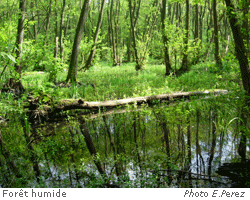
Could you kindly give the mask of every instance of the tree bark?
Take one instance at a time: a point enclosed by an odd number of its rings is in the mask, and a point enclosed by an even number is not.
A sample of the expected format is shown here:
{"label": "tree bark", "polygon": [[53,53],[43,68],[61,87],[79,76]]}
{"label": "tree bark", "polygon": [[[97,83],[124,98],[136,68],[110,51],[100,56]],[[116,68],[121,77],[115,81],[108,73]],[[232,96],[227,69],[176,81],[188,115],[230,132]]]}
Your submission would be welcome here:
{"label": "tree bark", "polygon": [[249,66],[248,59],[246,55],[246,49],[244,45],[240,25],[239,25],[235,10],[234,6],[231,1],[232,0],[225,0],[227,8],[227,12],[229,20],[233,35],[234,39],[235,46],[236,56],[239,62],[242,80],[244,89],[247,93],[248,96],[250,96],[250,71]]}
{"label": "tree bark", "polygon": [[209,179],[211,179],[211,175],[212,163],[214,157],[214,153],[216,144],[216,124],[215,124],[217,119],[216,106],[212,112],[212,118],[211,116],[212,120],[212,143],[210,151],[210,155],[208,165],[208,171]]}
{"label": "tree bark", "polygon": [[66,0],[63,0],[62,10],[61,12],[60,27],[59,39],[60,49],[60,54],[61,62],[63,62],[63,23],[65,14]]}
{"label": "tree bark", "polygon": [[111,49],[112,54],[112,58],[113,66],[115,66],[119,65],[118,57],[118,53],[116,47],[115,30],[114,23],[115,19],[114,21],[115,16],[114,11],[114,2],[115,1],[111,0],[110,5],[109,13],[108,10],[107,10],[109,26],[109,34]]}
{"label": "tree bark", "polygon": [[102,22],[103,14],[104,10],[105,0],[102,0],[101,9],[99,13],[99,16],[97,25],[95,33],[94,43],[91,50],[90,54],[84,67],[84,70],[86,70],[90,68],[91,64],[92,60],[93,61],[95,53],[97,42],[98,37],[100,29]]}
{"label": "tree bark", "polygon": [[108,136],[110,140],[110,146],[112,147],[114,159],[116,171],[116,175],[119,176],[121,175],[121,169],[119,160],[117,160],[117,152],[115,144],[111,133],[109,129],[109,127],[107,123],[106,116],[103,116],[103,120],[105,125],[106,131],[107,129]]}
{"label": "tree bark", "polygon": [[249,18],[249,14],[250,0],[245,0],[243,4],[243,24],[242,24],[244,31],[243,35],[245,40],[247,49],[246,48],[247,54],[245,55],[249,58],[250,49],[249,36],[250,38],[249,31],[249,24],[248,20]]}
{"label": "tree bark", "polygon": [[19,15],[17,33],[16,42],[15,47],[16,45],[16,58],[17,62],[16,62],[14,67],[15,69],[15,73],[16,73],[15,77],[10,79],[10,87],[14,89],[17,96],[19,96],[24,92],[24,88],[21,82],[22,61],[22,48],[24,33],[24,29],[25,11],[25,7],[26,1],[24,0],[20,0],[19,5],[20,14]]}
{"label": "tree bark", "polygon": [[85,0],[81,12],[77,27],[74,41],[73,48],[71,56],[70,64],[67,77],[65,82],[69,82],[70,81],[71,83],[76,82],[77,76],[78,58],[79,53],[80,45],[82,39],[84,28],[88,13],[90,2],[90,0]]}
{"label": "tree bark", "polygon": [[165,76],[171,75],[170,74],[172,69],[171,68],[170,60],[169,56],[168,43],[169,40],[165,30],[166,29],[165,25],[166,21],[166,0],[164,0],[162,1],[161,16],[162,32],[162,36],[164,48],[164,54],[165,54],[164,58],[166,69]]}
{"label": "tree bark", "polygon": [[[196,46],[198,45],[199,37],[199,5],[197,4],[195,4],[194,9],[195,9],[194,24],[194,41]],[[197,64],[199,60],[200,49],[198,47],[197,49],[194,56],[192,64]]]}
{"label": "tree bark", "polygon": [[44,41],[43,45],[46,46],[47,44],[47,38],[50,22],[52,10],[52,0],[50,0],[49,11],[48,9],[47,16],[46,26],[45,33]]}
{"label": "tree bark", "polygon": [[[132,5],[132,0],[128,0],[129,4],[130,20],[131,29],[133,44],[134,53],[135,57],[136,67],[135,67],[137,71],[141,69],[142,69],[142,65],[139,61],[137,46],[136,41],[135,27],[139,14],[139,13],[140,8],[141,0],[139,0],[138,6],[137,7],[137,11],[136,8],[136,3],[133,8]],[[136,13],[136,17],[135,15]]]}
{"label": "tree bark", "polygon": [[189,0],[186,0],[186,13],[185,30],[184,40],[183,57],[182,64],[180,69],[178,73],[180,73],[180,74],[184,72],[188,71],[188,49],[189,33]]}
{"label": "tree bark", "polygon": [[84,119],[80,119],[82,120],[79,120],[80,124],[80,130],[83,136],[86,143],[88,149],[90,153],[93,158],[95,164],[99,172],[103,177],[106,182],[108,179],[108,178],[105,171],[103,166],[101,162],[98,160],[97,156],[97,152],[92,140],[91,136],[89,132],[88,128]]}
{"label": "tree bark", "polygon": [[[36,23],[34,23],[33,28],[33,37],[36,42],[37,36],[37,27]],[[34,3],[35,2],[31,1],[31,5],[30,5],[32,12],[32,20],[35,21],[35,16],[34,7]]]}
{"label": "tree bark", "polygon": [[220,67],[222,66],[222,62],[219,52],[219,46],[218,29],[217,14],[217,4],[216,0],[213,0],[212,6],[213,10],[213,14],[214,30],[214,37],[215,51],[214,55],[216,64]]}
{"label": "tree bark", "polygon": [[95,102],[87,102],[81,99],[71,99],[67,100],[67,99],[59,101],[60,102],[54,102],[53,106],[44,105],[42,109],[38,110],[37,111],[38,106],[33,102],[35,101],[30,101],[30,105],[25,107],[26,108],[30,108],[28,112],[30,116],[31,119],[32,117],[35,121],[36,119],[37,118],[31,116],[49,116],[62,111],[77,109],[88,109],[94,111],[99,111],[99,109],[108,108],[113,108],[118,107],[125,106],[129,104],[135,104],[140,105],[146,103],[151,105],[162,102],[173,102],[176,100],[189,99],[193,96],[205,96],[210,94],[214,95],[221,94],[226,94],[228,90],[213,90],[215,91],[207,92],[209,91],[203,92],[199,91],[195,92],[182,92],[178,93],[166,94],[151,96],[140,97],[123,99],[111,101]]}

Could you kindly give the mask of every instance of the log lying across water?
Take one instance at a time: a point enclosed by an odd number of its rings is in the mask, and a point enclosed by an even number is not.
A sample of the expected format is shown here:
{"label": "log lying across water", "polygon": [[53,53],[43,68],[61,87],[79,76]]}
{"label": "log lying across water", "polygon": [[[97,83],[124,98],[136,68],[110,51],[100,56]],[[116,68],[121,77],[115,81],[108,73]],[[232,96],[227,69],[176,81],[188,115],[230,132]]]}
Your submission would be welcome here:
{"label": "log lying across water", "polygon": [[97,113],[101,110],[107,111],[107,110],[118,107],[123,107],[130,104],[139,105],[143,104],[147,104],[151,105],[163,102],[170,103],[182,100],[188,100],[194,97],[201,97],[203,98],[212,95],[226,94],[229,91],[225,90],[210,90],[212,91],[207,91],[201,92],[203,91],[187,92],[178,92],[166,94],[150,96],[139,97],[114,100],[94,102],[89,102],[82,99],[68,99],[60,100],[57,102],[53,102],[53,104],[49,104],[41,106],[38,105],[39,100],[38,97],[29,99],[29,106],[25,106],[25,108],[28,108],[27,113],[29,116],[29,121],[33,123],[40,123],[43,121],[47,121],[51,119],[57,119],[56,115],[64,111],[77,109],[88,110],[83,112],[90,113]]}
{"label": "log lying across water", "polygon": [[53,105],[45,106],[44,105],[44,109],[48,111],[50,110],[54,112],[64,111],[68,110],[77,109],[90,109],[111,108],[124,106],[129,104],[133,104],[140,105],[145,103],[149,104],[153,104],[159,102],[166,102],[171,101],[169,102],[185,99],[183,100],[189,99],[192,97],[199,96],[216,95],[221,94],[225,94],[229,91],[225,90],[215,90],[211,91],[207,91],[201,92],[203,91],[187,92],[179,92],[167,94],[140,97],[130,98],[115,100],[104,101],[92,102],[85,101],[82,99],[67,99],[61,100]]}

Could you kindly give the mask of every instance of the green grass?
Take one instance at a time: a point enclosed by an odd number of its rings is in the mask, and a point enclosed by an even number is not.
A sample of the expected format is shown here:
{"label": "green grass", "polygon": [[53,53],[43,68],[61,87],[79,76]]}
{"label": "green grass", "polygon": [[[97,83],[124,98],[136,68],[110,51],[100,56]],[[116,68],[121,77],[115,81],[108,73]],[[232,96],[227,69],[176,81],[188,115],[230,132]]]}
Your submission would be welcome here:
{"label": "green grass", "polygon": [[[232,63],[225,65],[222,71],[219,71],[213,63],[202,63],[191,67],[190,71],[178,77],[173,76],[164,77],[165,68],[164,65],[147,65],[144,71],[135,72],[134,63],[123,64],[122,66],[113,67],[108,63],[102,63],[98,66],[94,66],[85,72],[78,72],[78,82],[82,83],[82,86],[72,86],[68,88],[54,88],[52,83],[47,85],[48,74],[25,73],[22,78],[24,87],[30,90],[36,90],[40,88],[42,91],[52,96],[56,99],[69,98],[83,98],[88,101],[101,101],[105,100],[126,98],[131,97],[146,96],[169,93],[177,91],[191,91],[211,89],[222,89],[235,90],[239,88],[240,78],[237,65]],[[57,81],[64,81],[66,78],[67,72],[60,72],[57,77]]]}

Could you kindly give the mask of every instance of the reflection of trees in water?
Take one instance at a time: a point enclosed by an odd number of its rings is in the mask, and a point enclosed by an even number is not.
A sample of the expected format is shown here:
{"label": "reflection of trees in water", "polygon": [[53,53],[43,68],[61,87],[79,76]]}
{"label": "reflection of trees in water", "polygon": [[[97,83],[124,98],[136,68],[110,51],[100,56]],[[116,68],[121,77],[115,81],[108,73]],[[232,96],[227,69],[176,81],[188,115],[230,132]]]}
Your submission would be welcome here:
{"label": "reflection of trees in water", "polygon": [[[34,129],[30,126],[29,135],[26,128],[23,129],[26,143],[20,144],[30,152],[26,156],[19,154],[23,158],[22,162],[29,163],[33,168],[34,179],[25,173],[25,166],[18,164],[18,159],[7,159],[16,151],[4,142],[7,132],[3,131],[1,138],[1,178],[2,186],[7,186],[10,181],[6,175],[8,171],[18,179],[27,177],[31,182],[22,184],[30,184],[42,186],[46,185],[52,187],[56,186],[67,187],[114,187],[119,186],[124,187],[194,187],[227,187],[227,182],[215,172],[220,164],[231,158],[237,158],[234,153],[229,151],[230,140],[242,147],[247,138],[245,129],[239,128],[239,135],[237,131],[237,108],[230,108],[219,104],[213,105],[202,101],[200,105],[182,104],[165,107],[158,107],[125,113],[108,115],[88,120],[81,119],[57,127],[45,129]],[[240,127],[247,127],[247,118],[240,117],[244,119],[238,123]],[[239,155],[244,158],[245,151]],[[38,136],[40,140],[33,140]],[[232,140],[232,136],[239,139]],[[239,112],[238,117],[243,115]],[[131,180],[132,175],[135,179]]]}

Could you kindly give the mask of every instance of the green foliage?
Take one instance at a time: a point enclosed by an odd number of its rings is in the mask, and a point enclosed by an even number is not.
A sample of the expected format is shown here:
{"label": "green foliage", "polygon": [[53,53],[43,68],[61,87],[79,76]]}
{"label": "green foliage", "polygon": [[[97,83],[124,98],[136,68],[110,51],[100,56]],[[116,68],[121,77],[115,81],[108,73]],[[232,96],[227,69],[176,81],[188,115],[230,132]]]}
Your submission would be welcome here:
{"label": "green foliage", "polygon": [[[0,156],[0,181],[3,187],[76,187],[80,186],[91,187],[104,187],[105,181],[99,174],[80,131],[77,120],[74,120],[75,111],[68,111],[64,113],[68,118],[68,122],[46,126],[30,124],[29,119],[25,114],[24,105],[27,105],[27,97],[30,92],[39,100],[38,105],[51,104],[56,100],[70,98],[74,99],[81,98],[87,101],[99,101],[164,94],[179,91],[191,91],[213,89],[228,89],[230,93],[221,97],[211,97],[203,100],[191,99],[189,103],[181,102],[177,104],[150,108],[146,105],[142,106],[140,112],[133,106],[127,108],[128,112],[107,115],[108,128],[114,141],[116,149],[116,161],[102,116],[88,121],[87,126],[98,154],[96,160],[100,161],[104,166],[111,183],[117,184],[123,187],[172,187],[171,183],[176,181],[177,174],[166,175],[161,169],[168,169],[175,170],[184,169],[187,155],[186,135],[189,125],[191,130],[191,143],[195,144],[195,134],[197,130],[197,116],[200,116],[199,133],[199,139],[201,151],[206,154],[210,154],[211,132],[211,114],[216,112],[217,117],[214,121],[218,137],[216,142],[224,145],[228,142],[236,147],[241,131],[245,131],[245,135],[249,138],[249,123],[245,126],[239,125],[242,119],[240,111],[249,109],[244,103],[240,70],[235,58],[234,46],[227,20],[224,16],[225,8],[223,2],[218,2],[218,15],[221,34],[219,38],[223,65],[220,70],[214,63],[213,27],[209,9],[205,9],[206,1],[191,1],[192,5],[199,3],[199,40],[194,40],[195,13],[193,8],[190,14],[188,57],[190,64],[190,71],[177,77],[173,74],[165,78],[164,54],[162,38],[160,14],[160,5],[156,6],[157,1],[141,1],[141,7],[135,28],[138,52],[138,69],[144,66],[144,70],[135,72],[133,63],[124,63],[118,67],[112,67],[112,53],[109,21],[105,15],[99,36],[93,66],[86,72],[79,72],[77,82],[69,86],[59,87],[57,83],[65,80],[70,59],[76,26],[80,13],[80,5],[84,1],[67,2],[63,24],[63,55],[58,54],[55,59],[55,37],[59,36],[62,1],[41,1],[34,3],[30,2],[26,4],[26,14],[21,64],[15,57],[18,14],[18,0],[0,0],[1,17],[0,26],[0,72],[7,66],[3,75],[0,80],[0,118],[8,118],[10,123],[0,119],[0,130],[4,144]],[[175,71],[181,65],[184,46],[184,2],[179,0],[168,1],[166,30],[164,30],[169,39],[168,44],[171,64],[175,66]],[[121,62],[128,57],[127,52],[131,51],[131,61],[135,60],[131,40],[129,49],[129,40],[131,36],[128,0],[115,1],[115,9],[122,8],[111,16],[119,23],[114,24],[115,39]],[[84,66],[93,44],[93,38],[100,7],[99,1],[92,1],[80,48],[78,69]],[[10,91],[6,93],[3,86],[11,78],[19,76],[15,71],[14,66],[16,62],[22,66],[22,73],[21,80],[27,92],[18,100]],[[33,166],[35,162],[30,158],[30,153],[37,154],[41,171],[40,183],[35,182]],[[249,14],[244,16],[244,1],[235,2],[239,8],[236,12],[241,27],[248,18]],[[166,145],[162,125],[164,121],[169,131],[169,139],[171,158],[166,153]],[[8,159],[16,164],[23,178],[17,178],[8,163]],[[23,131],[28,133],[34,148],[33,153],[29,148]],[[226,155],[226,161],[235,161],[240,159],[233,152]],[[116,163],[121,163],[122,174],[117,178],[115,167]],[[2,152],[5,147],[9,153],[9,158],[5,158]],[[51,2],[52,11],[49,22],[48,15]],[[188,183],[182,183],[177,186],[188,187]],[[110,9],[107,2],[104,13]],[[69,131],[69,126],[73,127],[73,135]],[[246,30],[243,26],[242,32],[247,35]],[[197,60],[204,61],[193,65]],[[45,30],[48,21],[49,29]],[[248,38],[243,38],[246,44]],[[33,71],[44,71],[38,73]]]}
{"label": "green foliage", "polygon": [[16,63],[16,61],[15,57],[14,57],[10,54],[4,52],[0,52],[0,56],[1,55],[3,59],[8,59],[12,61],[14,63]]}

